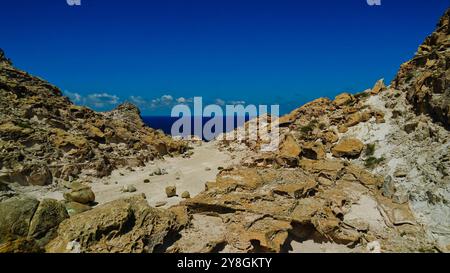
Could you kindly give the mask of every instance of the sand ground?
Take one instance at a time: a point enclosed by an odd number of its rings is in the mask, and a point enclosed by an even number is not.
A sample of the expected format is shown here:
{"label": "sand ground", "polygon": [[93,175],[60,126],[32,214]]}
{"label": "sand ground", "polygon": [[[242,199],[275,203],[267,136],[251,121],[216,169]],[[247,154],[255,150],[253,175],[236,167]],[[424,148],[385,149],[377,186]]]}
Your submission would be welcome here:
{"label": "sand ground", "polygon": [[[140,193],[145,193],[150,206],[155,206],[159,203],[166,203],[159,207],[167,208],[182,201],[181,195],[184,191],[188,191],[192,197],[202,192],[205,188],[205,183],[215,179],[219,171],[218,167],[226,167],[237,162],[228,152],[219,150],[213,142],[193,146],[193,154],[190,158],[176,157],[167,157],[147,163],[145,167],[139,167],[132,170],[125,168],[121,168],[113,171],[109,177],[89,179],[93,182],[90,185],[96,196],[96,203],[100,205],[118,199]],[[46,198],[50,198],[58,200],[63,200],[63,189],[54,185],[43,187],[17,187],[16,190],[32,196],[40,200]],[[178,196],[168,198],[165,191],[166,186],[176,186]],[[130,184],[136,188],[136,192],[123,192],[122,189]],[[159,168],[166,171],[168,174],[160,175],[149,175]],[[147,179],[151,182],[145,183]]]}
{"label": "sand ground", "polygon": [[[206,181],[215,180],[216,176],[219,172],[218,168],[230,165],[233,161],[228,153],[219,151],[213,143],[202,143],[202,145],[194,147],[194,153],[190,158],[174,157],[168,157],[163,160],[158,160],[149,163],[144,167],[136,168],[132,171],[124,169],[115,170],[109,177],[93,180],[92,189],[96,195],[96,201],[100,204],[106,203],[121,198],[138,193],[145,193],[150,206],[155,206],[159,203],[166,203],[163,207],[169,207],[182,201],[181,195],[184,191],[188,191],[192,197],[204,190]],[[165,188],[168,186],[176,186],[178,196],[170,198],[166,197]],[[131,185],[135,187],[137,191],[130,193],[125,193],[121,190],[127,185]],[[166,171],[167,174],[150,176],[158,168]],[[151,181],[148,183],[143,183],[147,179]]]}

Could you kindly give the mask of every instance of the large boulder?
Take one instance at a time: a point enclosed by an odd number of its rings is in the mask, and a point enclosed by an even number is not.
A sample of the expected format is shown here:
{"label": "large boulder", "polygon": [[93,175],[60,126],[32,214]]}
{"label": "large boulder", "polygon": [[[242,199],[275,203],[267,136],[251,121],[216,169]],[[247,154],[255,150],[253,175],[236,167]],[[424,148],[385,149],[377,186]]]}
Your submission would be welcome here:
{"label": "large boulder", "polygon": [[39,201],[35,199],[27,197],[14,197],[10,199],[1,203],[0,204],[0,244],[16,239],[28,236],[29,228],[34,214],[39,205]]}
{"label": "large boulder", "polygon": [[347,138],[349,139],[344,139],[342,140],[332,148],[332,154],[336,157],[347,157],[352,158],[359,157],[359,156],[364,148],[364,145],[360,140],[352,138]]}
{"label": "large boulder", "polygon": [[95,201],[95,195],[91,188],[89,186],[81,184],[82,183],[75,182],[70,185],[71,190],[65,193],[64,194],[64,198],[68,201],[75,202],[83,204],[87,204],[91,203]]}
{"label": "large boulder", "polygon": [[300,146],[296,141],[292,135],[287,135],[282,143],[281,142],[280,149],[280,155],[284,157],[298,157],[302,151]]}
{"label": "large boulder", "polygon": [[352,95],[348,93],[343,93],[335,97],[335,100],[333,102],[335,105],[341,107],[350,104],[354,99]]}
{"label": "large boulder", "polygon": [[24,196],[19,196],[8,199],[0,204],[0,252],[37,252],[54,237],[56,229],[61,222],[69,217],[63,205],[56,200],[46,199],[40,202],[36,199]]}
{"label": "large boulder", "polygon": [[153,252],[158,245],[161,245],[169,234],[173,234],[180,230],[186,222],[180,222],[177,214],[167,210],[163,210],[150,207],[147,202],[144,195],[137,195],[132,197],[118,200],[105,204],[94,209],[74,216],[62,222],[58,229],[58,236],[46,246],[46,251],[60,253],[73,251],[74,242],[76,242],[78,251],[100,253],[104,252],[113,253],[132,253]]}
{"label": "large boulder", "polygon": [[28,236],[37,240],[47,242],[53,236],[54,232],[60,223],[69,216],[63,204],[56,200],[50,199],[43,199],[39,204],[34,214],[29,226]]}
{"label": "large boulder", "polygon": [[26,172],[27,182],[31,185],[43,186],[52,184],[53,180],[53,178],[52,174],[47,165],[43,164],[32,164],[34,165],[27,166],[24,171]]}

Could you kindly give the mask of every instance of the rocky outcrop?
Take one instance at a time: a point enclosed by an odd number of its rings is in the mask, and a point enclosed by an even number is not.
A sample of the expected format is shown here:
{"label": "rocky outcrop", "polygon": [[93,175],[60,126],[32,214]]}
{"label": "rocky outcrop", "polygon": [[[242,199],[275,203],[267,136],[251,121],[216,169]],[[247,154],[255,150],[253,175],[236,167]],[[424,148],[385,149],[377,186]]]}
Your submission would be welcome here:
{"label": "rocky outcrop", "polygon": [[364,145],[361,141],[357,139],[353,139],[349,138],[350,139],[344,139],[332,148],[332,152],[334,156],[339,157],[349,157],[351,158],[358,157],[361,153],[364,147]]}
{"label": "rocky outcrop", "polygon": [[[332,242],[349,246],[353,248],[375,240],[382,241],[383,251],[404,251],[428,245],[423,232],[412,216],[410,209],[406,204],[397,205],[382,196],[379,190],[383,182],[381,178],[373,175],[361,168],[347,164],[339,160],[314,160],[304,159],[300,164],[300,168],[293,169],[249,168],[240,167],[222,171],[214,182],[209,183],[206,191],[182,203],[181,206],[187,206],[193,217],[192,225],[182,230],[180,239],[166,250],[172,252],[188,252],[192,250],[203,252],[219,251],[230,252],[279,252],[288,251],[292,240],[301,242],[307,240],[317,240],[323,242]],[[408,222],[397,221],[393,214],[405,215]],[[415,236],[418,240],[400,236],[402,232]],[[210,224],[209,228],[201,228],[202,221],[206,221]],[[209,239],[198,241],[199,237]],[[396,224],[396,229],[391,228]]]}
{"label": "rocky outcrop", "polygon": [[11,62],[5,57],[4,53],[0,50],[0,131],[0,180],[4,183],[16,182],[22,185],[37,185],[41,186],[52,184],[54,180],[76,180],[82,172],[94,176],[101,177],[109,175],[113,169],[137,162],[141,165],[148,160],[167,154],[180,154],[186,150],[187,145],[181,141],[176,141],[160,132],[145,126],[140,116],[139,110],[133,105],[126,103],[119,106],[114,111],[103,113],[97,113],[88,108],[72,104],[57,87],[12,66]]}
{"label": "rocky outcrop", "polygon": [[164,244],[169,235],[174,235],[183,227],[188,224],[189,218],[185,212],[180,210],[174,209],[173,211],[156,209],[149,206],[143,194],[125,199],[117,200],[98,207],[94,209],[74,216],[62,222],[59,227],[57,233],[57,237],[46,246],[46,252],[67,253],[73,252],[116,253],[146,253],[155,251]]}
{"label": "rocky outcrop", "polygon": [[438,24],[436,29],[424,42],[419,48],[413,59],[403,64],[392,84],[393,88],[407,92],[407,99],[414,107],[415,113],[424,113],[428,114],[436,121],[441,123],[448,129],[450,129],[450,74],[449,70],[450,58],[450,8],[445,13]]}

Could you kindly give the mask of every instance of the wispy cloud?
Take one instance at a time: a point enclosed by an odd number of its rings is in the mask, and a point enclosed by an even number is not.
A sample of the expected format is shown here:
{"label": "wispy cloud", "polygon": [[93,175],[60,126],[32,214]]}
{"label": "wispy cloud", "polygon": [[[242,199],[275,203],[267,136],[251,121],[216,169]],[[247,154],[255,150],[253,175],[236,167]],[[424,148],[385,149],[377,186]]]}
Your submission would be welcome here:
{"label": "wispy cloud", "polygon": [[86,97],[86,104],[90,105],[94,105],[95,107],[102,108],[106,106],[116,105],[118,104],[120,100],[118,96],[106,93],[93,93],[95,94],[91,94]]}
{"label": "wispy cloud", "polygon": [[118,105],[121,101],[118,95],[110,94],[105,92],[99,93],[94,93],[86,95],[82,95],[75,92],[65,91],[64,94],[71,99],[74,103],[84,105],[95,108],[101,109],[110,108]]}
{"label": "wispy cloud", "polygon": [[[193,97],[176,97],[169,94],[165,94],[159,97],[153,98],[147,98],[140,96],[130,96],[124,99],[116,95],[104,92],[98,93],[93,93],[85,95],[81,95],[80,93],[65,91],[64,94],[71,99],[74,103],[94,108],[100,110],[107,110],[111,109],[124,101],[128,101],[136,105],[142,110],[155,111],[155,110],[168,109],[178,104],[183,104],[188,105],[193,103],[194,99]],[[210,102],[203,101],[204,104],[213,103],[222,107],[226,105],[237,105],[241,104],[243,105],[247,102],[240,100],[227,100],[218,98]]]}
{"label": "wispy cloud", "polygon": [[67,91],[65,91],[64,94],[68,97],[69,97],[70,100],[75,103],[80,103],[82,101],[82,97],[79,93],[75,93]]}

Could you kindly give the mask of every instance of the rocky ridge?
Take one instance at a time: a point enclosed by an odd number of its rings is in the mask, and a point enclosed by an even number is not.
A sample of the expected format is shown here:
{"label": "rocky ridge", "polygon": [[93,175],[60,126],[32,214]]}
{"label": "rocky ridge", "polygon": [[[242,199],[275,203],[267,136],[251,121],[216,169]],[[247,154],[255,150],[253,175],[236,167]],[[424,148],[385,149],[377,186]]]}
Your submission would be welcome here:
{"label": "rocky ridge", "polygon": [[5,183],[17,182],[21,185],[49,185],[58,180],[72,181],[84,176],[94,176],[99,177],[108,176],[113,169],[122,166],[141,166],[148,160],[168,154],[180,154],[186,151],[187,145],[181,141],[176,141],[159,131],[147,127],[141,119],[139,109],[132,104],[124,103],[111,112],[98,113],[88,108],[72,104],[68,98],[63,96],[58,88],[38,78],[16,69],[4,55],[3,51],[0,51],[0,113],[0,182]]}
{"label": "rocky ridge", "polygon": [[425,113],[430,115],[434,121],[439,122],[448,129],[450,129],[450,74],[449,70],[450,64],[450,10],[448,10],[440,20],[435,31],[430,35],[418,49],[416,54],[413,59],[403,64],[400,69],[396,77],[392,83],[392,87],[396,89],[405,91],[407,99],[414,107],[415,113]]}

